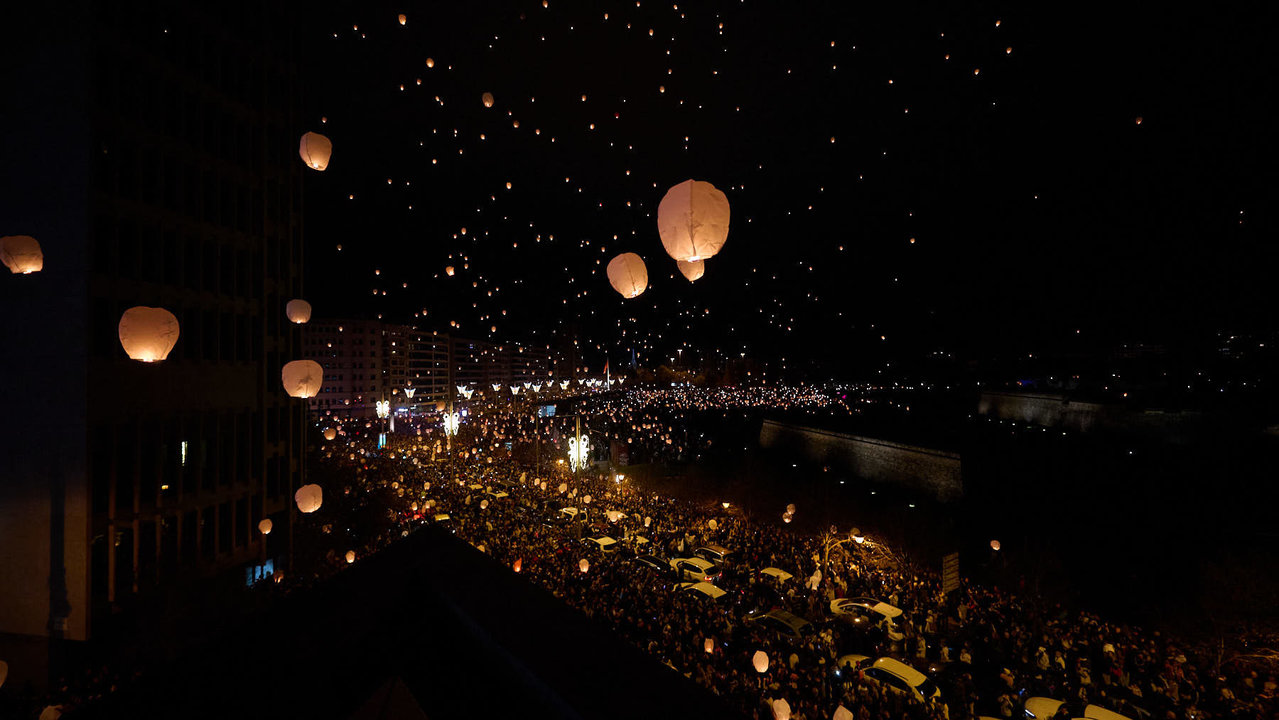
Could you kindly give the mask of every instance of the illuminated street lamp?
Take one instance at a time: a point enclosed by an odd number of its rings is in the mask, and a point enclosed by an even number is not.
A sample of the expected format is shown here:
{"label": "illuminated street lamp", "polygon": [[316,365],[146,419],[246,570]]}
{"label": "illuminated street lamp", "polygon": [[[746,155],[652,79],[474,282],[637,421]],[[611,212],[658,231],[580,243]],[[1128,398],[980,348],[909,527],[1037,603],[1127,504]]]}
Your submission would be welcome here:
{"label": "illuminated street lamp", "polygon": [[588,437],[580,435],[569,439],[569,462],[574,473],[585,467],[588,459],[590,450]]}
{"label": "illuminated street lamp", "polygon": [[375,403],[377,417],[381,419],[386,419],[390,413],[390,405],[388,400],[380,400]]}

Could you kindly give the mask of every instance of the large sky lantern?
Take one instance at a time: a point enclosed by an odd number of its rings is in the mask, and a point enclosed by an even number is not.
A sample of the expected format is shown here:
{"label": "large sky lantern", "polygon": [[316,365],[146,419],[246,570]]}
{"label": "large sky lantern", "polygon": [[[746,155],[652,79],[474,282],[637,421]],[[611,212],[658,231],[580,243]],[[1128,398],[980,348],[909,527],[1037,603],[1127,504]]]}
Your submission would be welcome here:
{"label": "large sky lantern", "polygon": [[335,439],[337,434],[336,429],[332,428],[328,428],[324,430],[323,437],[324,435],[325,439],[331,441]]}
{"label": "large sky lantern", "polygon": [[299,155],[308,167],[318,171],[324,171],[329,163],[332,150],[332,144],[329,138],[321,134],[313,132],[307,132],[300,138]]}
{"label": "large sky lantern", "polygon": [[783,698],[772,700],[772,708],[775,720],[790,720],[791,714],[791,709],[787,701]]}
{"label": "large sky lantern", "polygon": [[321,507],[323,499],[323,494],[321,486],[314,484],[308,484],[300,487],[295,494],[295,502],[300,512],[305,513],[312,513],[316,511]]}
{"label": "large sky lantern", "polygon": [[450,265],[445,268],[446,275],[450,276],[454,276],[455,272],[455,267]]}
{"label": "large sky lantern", "polygon": [[763,673],[767,671],[769,664],[769,660],[768,656],[764,651],[760,650],[755,653],[752,657],[752,664],[755,670],[760,673]]}
{"label": "large sky lantern", "polygon": [[607,266],[607,273],[611,286],[625,298],[633,298],[643,293],[648,284],[648,277],[646,267],[641,257],[634,253],[623,253],[612,259]]}
{"label": "large sky lantern", "polygon": [[482,94],[482,100],[484,107],[488,108],[492,108],[495,102],[494,97],[491,92],[486,92]]}
{"label": "large sky lantern", "polygon": [[293,299],[288,302],[286,306],[286,315],[290,321],[296,324],[305,324],[310,320],[312,313],[311,305],[307,301],[300,299]]}
{"label": "large sky lantern", "polygon": [[700,259],[692,262],[680,260],[677,260],[677,266],[682,275],[690,282],[694,282],[702,277],[705,271],[704,260]]}
{"label": "large sky lantern", "polygon": [[309,398],[314,397],[319,393],[323,383],[323,368],[318,362],[311,360],[296,360],[288,363],[283,367],[281,375],[284,389],[291,397],[302,398]]}
{"label": "large sky lantern", "polygon": [[694,262],[712,257],[720,251],[728,235],[730,219],[730,207],[726,196],[709,182],[688,180],[671,188],[662,199],[658,208],[658,229],[665,251],[677,261]]}
{"label": "large sky lantern", "polygon": [[267,518],[259,522],[258,528],[262,535],[269,535],[273,528],[273,523],[271,519]]}
{"label": "large sky lantern", "polygon": [[832,720],[854,720],[854,716],[851,711],[841,704],[837,707],[832,716]]}
{"label": "large sky lantern", "polygon": [[14,274],[30,274],[41,271],[43,267],[43,256],[41,247],[38,241],[33,237],[25,235],[15,235],[0,238],[0,261]]}
{"label": "large sky lantern", "polygon": [[118,334],[120,342],[127,355],[132,359],[147,363],[162,361],[167,358],[178,340],[180,331],[178,319],[167,309],[137,306],[124,311],[118,326]]}

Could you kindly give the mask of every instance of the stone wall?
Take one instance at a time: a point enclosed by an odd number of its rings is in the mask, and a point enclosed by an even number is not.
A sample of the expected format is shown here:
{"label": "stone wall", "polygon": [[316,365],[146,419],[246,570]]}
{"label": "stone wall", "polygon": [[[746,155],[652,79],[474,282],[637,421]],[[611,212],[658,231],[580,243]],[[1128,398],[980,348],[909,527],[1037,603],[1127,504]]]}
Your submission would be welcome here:
{"label": "stone wall", "polygon": [[766,420],[761,426],[760,443],[763,448],[778,448],[796,452],[810,461],[841,467],[864,479],[901,485],[944,501],[958,499],[963,491],[960,454],[877,439],[792,425]]}
{"label": "stone wall", "polygon": [[1031,393],[1010,393],[989,391],[981,393],[977,409],[979,414],[998,418],[1075,431],[1105,431],[1119,433],[1131,433],[1160,437],[1171,440],[1181,439],[1202,429],[1205,420],[1202,413],[1190,411],[1167,411],[1145,408],[1131,408],[1120,405],[1075,401],[1064,395]]}

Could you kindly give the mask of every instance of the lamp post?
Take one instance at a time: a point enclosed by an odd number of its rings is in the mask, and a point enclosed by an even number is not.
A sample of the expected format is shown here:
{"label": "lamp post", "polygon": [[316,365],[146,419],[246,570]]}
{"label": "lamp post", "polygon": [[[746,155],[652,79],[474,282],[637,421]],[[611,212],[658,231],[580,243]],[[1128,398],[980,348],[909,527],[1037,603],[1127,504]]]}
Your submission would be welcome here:
{"label": "lamp post", "polygon": [[447,445],[446,450],[449,454],[451,479],[456,481],[455,462],[454,452],[452,450],[452,440],[457,434],[459,429],[460,419],[459,414],[452,411],[452,402],[450,401],[449,407],[444,417],[443,423]]}

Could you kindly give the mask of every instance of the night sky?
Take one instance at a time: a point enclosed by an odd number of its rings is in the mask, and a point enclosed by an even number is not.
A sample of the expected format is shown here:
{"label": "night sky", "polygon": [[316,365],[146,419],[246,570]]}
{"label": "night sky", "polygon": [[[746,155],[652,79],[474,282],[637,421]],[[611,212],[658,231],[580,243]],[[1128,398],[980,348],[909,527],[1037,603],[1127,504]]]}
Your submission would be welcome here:
{"label": "night sky", "polygon": [[[1069,3],[621,2],[517,3],[348,3],[317,6],[300,33],[306,131],[324,132],[335,146],[326,172],[308,172],[306,185],[307,293],[320,317],[361,315],[495,341],[549,342],[552,332],[578,331],[589,365],[624,364],[632,348],[651,367],[684,346],[692,357],[714,350],[829,372],[857,372],[944,352],[959,359],[995,354],[1071,352],[1129,342],[1175,343],[1199,335],[1271,327],[1275,158],[1269,14],[1260,4],[1195,10],[1147,2],[1122,11]],[[668,188],[689,178],[711,182],[728,195],[733,215],[727,243],[694,285],[679,275],[656,234],[656,206]],[[648,265],[650,288],[626,301],[607,284],[604,266],[620,252],[638,252]]]}

